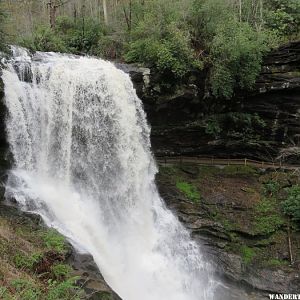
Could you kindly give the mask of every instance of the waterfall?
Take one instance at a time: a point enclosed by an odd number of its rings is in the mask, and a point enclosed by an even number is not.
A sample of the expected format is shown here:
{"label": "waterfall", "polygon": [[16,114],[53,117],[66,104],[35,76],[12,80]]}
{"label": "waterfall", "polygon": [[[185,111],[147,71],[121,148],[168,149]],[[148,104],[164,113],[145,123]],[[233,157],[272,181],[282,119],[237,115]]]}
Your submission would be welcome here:
{"label": "waterfall", "polygon": [[212,276],[209,264],[203,259],[199,248],[173,214],[165,206],[157,190],[154,181],[157,169],[150,150],[149,128],[141,102],[136,94],[129,76],[109,62],[93,58],[39,52],[31,56],[24,49],[13,47],[13,58],[5,62],[2,78],[5,85],[5,102],[8,112],[6,123],[8,140],[14,159],[14,166],[9,176],[6,193],[7,197],[15,199],[22,209],[41,215],[47,225],[53,227],[66,236],[77,249],[91,254],[108,284],[125,300],[213,300],[216,284]]}

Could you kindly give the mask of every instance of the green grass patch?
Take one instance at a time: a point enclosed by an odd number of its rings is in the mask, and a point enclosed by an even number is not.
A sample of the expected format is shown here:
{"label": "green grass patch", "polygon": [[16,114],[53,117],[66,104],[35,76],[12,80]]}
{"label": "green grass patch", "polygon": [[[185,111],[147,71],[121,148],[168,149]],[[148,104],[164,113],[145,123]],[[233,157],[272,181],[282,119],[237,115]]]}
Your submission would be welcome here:
{"label": "green grass patch", "polygon": [[199,177],[209,177],[219,174],[221,174],[223,170],[217,167],[213,166],[200,166],[199,169]]}
{"label": "green grass patch", "polygon": [[15,299],[30,300],[77,300],[82,299],[82,291],[76,284],[78,277],[70,278],[63,281],[48,280],[45,287],[39,285],[35,282],[30,280],[21,278],[11,281],[11,289],[4,288],[0,291],[2,298],[0,299],[9,300]]}
{"label": "green grass patch", "polygon": [[41,299],[42,292],[38,286],[33,282],[22,278],[12,281],[11,285],[15,290],[13,299],[32,300],[37,300]]}
{"label": "green grass patch", "polygon": [[200,201],[201,196],[199,192],[195,186],[193,184],[179,180],[176,183],[176,185],[177,189],[181,191],[189,200],[195,203],[199,203]]}
{"label": "green grass patch", "polygon": [[284,266],[288,265],[288,262],[286,261],[274,258],[270,259],[265,262],[264,263],[265,266],[268,267],[275,267],[273,268],[277,267]]}
{"label": "green grass patch", "polygon": [[72,269],[69,265],[63,264],[57,264],[53,266],[52,265],[51,271],[53,276],[56,280],[60,280],[68,278],[72,270]]}
{"label": "green grass patch", "polygon": [[161,165],[159,167],[159,174],[166,175],[174,175],[176,172],[177,171],[175,166]]}
{"label": "green grass patch", "polygon": [[272,215],[258,216],[255,217],[254,230],[256,234],[260,234],[265,235],[270,234],[274,232],[280,228],[284,223],[284,221],[282,217],[276,214],[270,214]]}
{"label": "green grass patch", "polygon": [[280,185],[277,181],[273,180],[270,180],[265,183],[264,184],[264,194],[267,196],[271,196],[269,197],[276,196],[280,189]]}
{"label": "green grass patch", "polygon": [[285,222],[280,212],[277,211],[277,205],[274,198],[263,198],[260,202],[255,208],[255,211],[256,215],[254,219],[254,229],[255,233],[265,235],[270,234],[274,232],[280,228]]}
{"label": "green grass patch", "polygon": [[68,250],[68,246],[64,237],[60,234],[54,229],[49,229],[48,231],[43,233],[42,236],[42,237],[44,244],[45,247],[50,250],[54,250],[60,253],[66,253]]}
{"label": "green grass patch", "polygon": [[256,255],[256,253],[255,249],[249,247],[244,245],[240,248],[240,252],[242,257],[243,262],[247,265],[251,263]]}
{"label": "green grass patch", "polygon": [[255,168],[250,166],[236,165],[230,165],[224,167],[223,172],[226,175],[256,175],[258,174],[258,170]]}
{"label": "green grass patch", "polygon": [[227,219],[223,214],[216,210],[212,212],[212,218],[216,221],[222,224],[222,225],[226,231],[231,231],[235,229],[236,229],[236,224],[235,224],[230,220]]}
{"label": "green grass patch", "polygon": [[23,269],[32,270],[34,269],[34,265],[39,262],[40,258],[41,260],[42,254],[40,253],[35,253],[31,255],[27,255],[22,253],[17,253],[14,257],[14,262],[15,266],[19,269]]}

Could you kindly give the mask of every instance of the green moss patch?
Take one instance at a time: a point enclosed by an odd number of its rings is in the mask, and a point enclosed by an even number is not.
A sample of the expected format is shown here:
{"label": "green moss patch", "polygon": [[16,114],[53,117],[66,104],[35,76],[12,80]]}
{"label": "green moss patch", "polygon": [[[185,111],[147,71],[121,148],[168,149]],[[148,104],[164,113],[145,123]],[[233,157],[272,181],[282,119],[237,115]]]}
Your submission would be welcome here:
{"label": "green moss patch", "polygon": [[243,262],[247,265],[250,264],[256,255],[256,252],[254,248],[251,248],[245,245],[243,246],[241,246],[240,251],[242,258]]}
{"label": "green moss patch", "polygon": [[284,225],[285,221],[281,212],[280,211],[275,199],[271,198],[262,198],[262,199],[259,204],[255,207],[254,227],[254,231],[256,234],[267,235],[273,233]]}
{"label": "green moss patch", "polygon": [[199,203],[201,198],[200,194],[197,189],[193,184],[187,182],[181,181],[177,181],[176,183],[176,187],[191,201],[195,203]]}
{"label": "green moss patch", "polygon": [[255,168],[250,166],[236,165],[231,165],[224,167],[223,172],[226,175],[257,175],[258,173],[258,169]]}

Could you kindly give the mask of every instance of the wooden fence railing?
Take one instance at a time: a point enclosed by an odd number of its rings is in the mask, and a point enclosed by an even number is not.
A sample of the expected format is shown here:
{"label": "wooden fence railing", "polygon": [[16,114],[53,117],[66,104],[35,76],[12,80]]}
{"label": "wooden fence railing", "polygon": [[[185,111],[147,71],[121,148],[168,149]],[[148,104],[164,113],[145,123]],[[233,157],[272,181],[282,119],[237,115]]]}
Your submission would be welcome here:
{"label": "wooden fence railing", "polygon": [[242,159],[233,159],[229,158],[227,159],[223,158],[205,157],[197,156],[193,157],[177,156],[171,157],[156,157],[157,162],[161,164],[184,163],[193,163],[201,165],[221,166],[232,165],[242,165],[265,169],[269,168],[278,169],[282,169],[295,170],[300,169],[300,165],[294,165],[286,164],[280,161],[278,162],[270,162],[258,161],[246,158]]}

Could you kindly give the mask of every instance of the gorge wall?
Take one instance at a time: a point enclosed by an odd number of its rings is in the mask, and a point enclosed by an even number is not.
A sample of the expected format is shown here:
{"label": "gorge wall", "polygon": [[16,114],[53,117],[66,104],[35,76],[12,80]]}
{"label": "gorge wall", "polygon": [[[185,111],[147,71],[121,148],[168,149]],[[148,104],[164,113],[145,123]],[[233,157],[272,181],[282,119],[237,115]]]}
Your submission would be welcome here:
{"label": "gorge wall", "polygon": [[198,155],[224,157],[252,158],[266,161],[281,160],[289,162],[299,162],[300,146],[299,142],[300,132],[300,41],[291,43],[271,52],[264,60],[262,70],[253,89],[249,91],[237,91],[232,99],[214,99],[207,88],[207,70],[191,73],[184,81],[176,85],[168,85],[163,78],[153,72],[149,76],[146,69],[128,68],[140,96],[143,100],[148,119],[152,127],[152,147],[157,156],[174,155]]}

